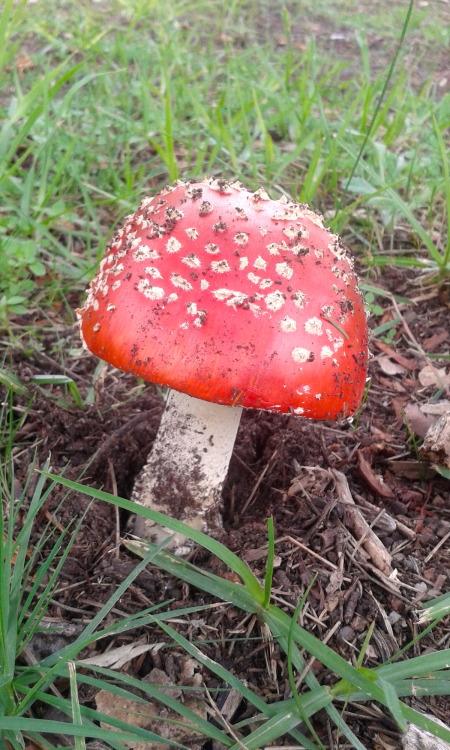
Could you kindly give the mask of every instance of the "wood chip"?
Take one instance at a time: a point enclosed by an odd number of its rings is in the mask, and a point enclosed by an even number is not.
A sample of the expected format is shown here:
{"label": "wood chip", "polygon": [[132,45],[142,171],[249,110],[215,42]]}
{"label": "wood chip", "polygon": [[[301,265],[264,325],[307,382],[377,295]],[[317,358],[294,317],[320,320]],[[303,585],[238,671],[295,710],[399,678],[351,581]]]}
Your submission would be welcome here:
{"label": "wood chip", "polygon": [[434,465],[450,469],[450,410],[439,418],[435,424],[431,426],[426,434],[424,442],[420,449],[420,453],[423,459]]}
{"label": "wood chip", "polygon": [[449,332],[445,330],[440,330],[440,331],[427,338],[423,340],[422,345],[424,350],[428,352],[432,352],[436,350],[439,346],[447,340],[449,336]]}

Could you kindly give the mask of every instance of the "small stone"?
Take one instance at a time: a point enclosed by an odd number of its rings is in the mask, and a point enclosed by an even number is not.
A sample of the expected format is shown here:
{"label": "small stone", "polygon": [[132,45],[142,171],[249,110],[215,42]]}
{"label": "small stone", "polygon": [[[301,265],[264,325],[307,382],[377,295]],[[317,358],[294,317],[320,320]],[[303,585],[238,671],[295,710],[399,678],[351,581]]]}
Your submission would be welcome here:
{"label": "small stone", "polygon": [[356,634],[354,628],[349,625],[345,625],[339,630],[337,635],[338,639],[343,641],[350,642],[353,640]]}
{"label": "small stone", "polygon": [[439,538],[443,538],[450,530],[450,524],[446,521],[441,521],[439,528],[437,528],[436,532],[436,536]]}
{"label": "small stone", "polygon": [[389,614],[388,618],[391,624],[392,625],[396,625],[398,621],[402,619],[402,616],[398,613],[399,612],[393,611]]}
{"label": "small stone", "polygon": [[360,615],[355,615],[351,622],[351,627],[357,632],[362,632],[367,628],[368,624],[368,620]]}

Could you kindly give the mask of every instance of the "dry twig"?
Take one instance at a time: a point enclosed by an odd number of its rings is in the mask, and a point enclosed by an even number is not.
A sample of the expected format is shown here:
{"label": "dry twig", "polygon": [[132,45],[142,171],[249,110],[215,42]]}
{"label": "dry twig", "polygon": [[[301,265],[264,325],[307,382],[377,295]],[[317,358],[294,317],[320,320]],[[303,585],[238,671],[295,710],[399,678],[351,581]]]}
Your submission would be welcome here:
{"label": "dry twig", "polygon": [[392,557],[384,545],[364,518],[361,512],[357,507],[352,497],[346,476],[341,472],[334,469],[330,469],[336,485],[336,489],[339,495],[340,501],[345,507],[343,522],[347,528],[351,531],[369,555],[375,567],[381,571],[384,575],[389,576],[393,574],[392,563]]}

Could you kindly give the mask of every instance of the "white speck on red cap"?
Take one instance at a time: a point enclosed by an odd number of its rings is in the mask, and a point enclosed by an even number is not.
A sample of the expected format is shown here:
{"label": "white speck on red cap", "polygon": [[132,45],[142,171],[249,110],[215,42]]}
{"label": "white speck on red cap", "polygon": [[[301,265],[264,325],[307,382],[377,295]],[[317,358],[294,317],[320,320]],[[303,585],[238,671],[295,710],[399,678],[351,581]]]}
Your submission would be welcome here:
{"label": "white speck on red cap", "polygon": [[278,311],[284,305],[286,300],[285,295],[281,292],[277,290],[273,292],[266,295],[265,300],[266,305],[270,310],[274,311]]}
{"label": "white speck on red cap", "polygon": [[267,262],[260,256],[258,256],[255,260],[253,264],[254,267],[259,270],[265,270],[267,267]]}
{"label": "white speck on red cap", "polygon": [[305,322],[305,329],[307,333],[320,336],[323,335],[322,325],[322,321],[317,317],[313,317]]}
{"label": "white speck on red cap", "polygon": [[199,258],[193,253],[190,253],[189,255],[183,258],[182,257],[182,262],[188,266],[192,268],[200,268],[201,266],[201,262]]}
{"label": "white speck on red cap", "polygon": [[218,245],[214,243],[208,243],[205,247],[205,251],[210,254],[217,254],[221,251]]}
{"label": "white speck on red cap", "polygon": [[182,244],[179,240],[174,237],[170,237],[167,242],[166,245],[166,249],[168,253],[176,253],[181,249],[182,245]]}
{"label": "white speck on red cap", "polygon": [[295,320],[287,316],[285,318],[281,320],[280,325],[281,329],[285,332],[292,332],[296,331],[297,327],[297,324]]}
{"label": "white speck on red cap", "polygon": [[212,261],[211,264],[211,270],[216,273],[226,273],[231,271],[230,267],[227,261],[223,259],[223,260],[216,261]]}
{"label": "white speck on red cap", "polygon": [[267,193],[263,188],[260,188],[254,192],[251,196],[252,201],[257,204],[262,201],[267,201],[271,200]]}
{"label": "white speck on red cap", "polygon": [[139,280],[137,287],[138,291],[142,293],[145,297],[151,300],[158,300],[164,298],[164,290],[160,287],[152,286],[148,279],[144,278]]}
{"label": "white speck on red cap", "polygon": [[182,289],[186,291],[192,291],[192,285],[185,279],[179,274],[174,272],[171,276],[170,279],[173,285]]}
{"label": "white speck on red cap", "polygon": [[225,304],[234,308],[242,306],[248,300],[248,295],[241,292],[222,288],[214,291],[213,294],[218,300],[227,302]]}
{"label": "white speck on red cap", "polygon": [[277,263],[275,267],[277,274],[287,279],[291,279],[293,275],[293,270],[292,265],[289,264],[285,262],[281,263]]}
{"label": "white speck on red cap", "polygon": [[291,351],[292,359],[297,363],[305,363],[309,360],[311,355],[311,351],[305,348],[300,347],[296,347]]}
{"label": "white speck on red cap", "polygon": [[162,279],[163,278],[161,273],[158,268],[149,266],[144,269],[145,273],[149,275],[153,278],[158,278]]}
{"label": "white speck on red cap", "polygon": [[160,254],[154,249],[148,247],[144,245],[140,245],[137,250],[133,254],[133,259],[137,262],[145,261],[146,260],[150,260],[155,261],[161,258]]}
{"label": "white speck on red cap", "polygon": [[299,308],[301,310],[305,305],[306,299],[306,295],[305,293],[298,290],[292,295],[291,299],[295,306]]}

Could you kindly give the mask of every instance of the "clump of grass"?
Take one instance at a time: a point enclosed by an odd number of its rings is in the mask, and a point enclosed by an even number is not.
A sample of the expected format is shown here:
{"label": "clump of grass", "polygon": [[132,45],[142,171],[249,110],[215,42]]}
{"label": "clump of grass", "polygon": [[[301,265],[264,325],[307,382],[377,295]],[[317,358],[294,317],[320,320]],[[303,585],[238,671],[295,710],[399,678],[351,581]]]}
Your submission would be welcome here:
{"label": "clump of grass", "polygon": [[[34,305],[48,306],[74,289],[82,289],[116,224],[138,203],[142,194],[176,178],[215,173],[285,192],[326,212],[329,221],[374,262],[419,265],[443,277],[448,271],[450,251],[448,232],[449,176],[444,137],[447,120],[446,99],[436,100],[433,87],[425,81],[419,90],[411,88],[400,51],[396,74],[388,75],[389,65],[375,67],[363,29],[358,38],[361,64],[335,59],[311,38],[301,50],[292,30],[298,21],[295,10],[281,14],[263,2],[257,12],[248,0],[233,3],[224,13],[200,0],[191,6],[175,0],[168,11],[158,4],[111,2],[107,14],[97,5],[67,3],[55,15],[54,4],[46,0],[32,5],[7,1],[0,12],[0,48],[5,72],[0,87],[0,107],[3,123],[0,132],[0,318],[5,322],[9,313],[25,314]],[[394,239],[398,224],[410,228],[410,252]],[[349,21],[344,11],[335,20],[347,31]],[[279,35],[270,33],[273,22],[280,24]],[[376,225],[375,249],[368,250]],[[411,12],[411,25],[418,24],[420,17]],[[364,145],[364,159],[357,158]]]}
{"label": "clump of grass", "polygon": [[[322,747],[313,726],[314,715],[323,709],[338,730],[356,750],[365,750],[365,746],[355,735],[345,719],[344,705],[374,701],[390,714],[402,731],[410,722],[442,739],[450,742],[450,731],[409,706],[402,698],[416,696],[450,695],[449,649],[406,659],[401,658],[415,643],[409,645],[383,665],[370,669],[365,666],[365,653],[370,640],[370,625],[356,667],[350,664],[332,649],[297,623],[299,609],[291,616],[270,603],[274,553],[273,529],[269,521],[267,568],[264,585],[260,584],[246,564],[222,544],[176,520],[113,495],[49,474],[51,480],[96,499],[105,501],[133,513],[137,513],[175,532],[184,534],[219,558],[226,567],[240,578],[240,584],[210,573],[147,542],[127,542],[126,547],[147,560],[151,553],[153,564],[200,590],[247,613],[253,614],[269,629],[271,639],[279,644],[293,676],[305,675],[300,687],[293,679],[296,688],[291,698],[267,704],[252,692],[244,683],[202,651],[200,645],[191,643],[161,617],[157,624],[168,638],[241,695],[253,707],[254,713],[250,720],[221,727],[223,746],[236,750],[242,747],[256,750],[287,735],[309,750]],[[316,659],[333,674],[331,688],[320,685],[313,673],[304,669],[308,658]],[[434,606],[428,605],[422,619],[433,620],[426,633],[448,613],[448,598]],[[125,684],[139,688],[139,681],[115,676]],[[201,723],[190,717],[200,734],[206,729]],[[296,727],[303,722],[313,734],[307,734]],[[108,675],[107,671],[99,670],[101,674]],[[176,710],[182,715],[181,705]]]}
{"label": "clump of grass", "polygon": [[[45,475],[36,475],[32,464],[19,496],[16,496],[13,454],[14,432],[21,426],[6,420],[4,405],[1,422],[2,452],[5,458],[0,467],[0,651],[0,746],[9,750],[23,750],[27,739],[31,739],[39,749],[53,750],[60,745],[59,737],[72,737],[77,750],[85,748],[87,739],[100,739],[109,747],[122,750],[139,741],[157,741],[162,739],[157,733],[145,730],[81,705],[78,693],[80,685],[88,684],[94,688],[145,702],[131,691],[139,685],[146,696],[170,706],[172,700],[156,685],[144,686],[113,669],[103,670],[92,669],[86,661],[79,673],[78,662],[89,647],[101,640],[156,622],[191,615],[205,608],[199,607],[167,610],[169,602],[164,602],[107,626],[102,624],[135,578],[155,557],[154,550],[147,554],[78,636],[68,646],[59,646],[47,657],[35,652],[35,643],[41,632],[51,636],[51,629],[44,627],[45,617],[59,583],[59,576],[83,521],[82,516],[71,528],[61,529],[53,516],[44,527],[37,543],[30,544],[36,518],[42,513],[55,487],[55,482],[47,482]],[[191,720],[190,712],[180,704],[179,713],[184,720]],[[223,733],[210,727],[211,736],[221,741]],[[61,719],[47,718],[46,714],[59,712]],[[69,691],[59,689],[67,679],[70,687]],[[206,730],[198,717],[197,724],[203,734]],[[101,728],[102,721],[114,729]]]}

